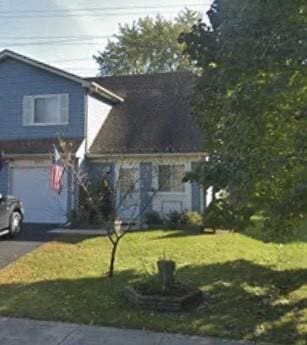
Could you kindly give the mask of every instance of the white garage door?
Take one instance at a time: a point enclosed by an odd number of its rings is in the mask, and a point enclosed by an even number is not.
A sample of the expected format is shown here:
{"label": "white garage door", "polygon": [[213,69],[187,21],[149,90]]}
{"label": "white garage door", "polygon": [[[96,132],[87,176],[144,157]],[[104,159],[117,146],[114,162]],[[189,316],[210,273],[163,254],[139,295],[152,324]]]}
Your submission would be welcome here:
{"label": "white garage door", "polygon": [[25,222],[30,223],[65,223],[67,219],[66,215],[67,213],[67,177],[63,178],[64,187],[60,195],[54,192],[50,188],[50,167],[13,167],[11,170],[11,193],[23,201],[25,210]]}

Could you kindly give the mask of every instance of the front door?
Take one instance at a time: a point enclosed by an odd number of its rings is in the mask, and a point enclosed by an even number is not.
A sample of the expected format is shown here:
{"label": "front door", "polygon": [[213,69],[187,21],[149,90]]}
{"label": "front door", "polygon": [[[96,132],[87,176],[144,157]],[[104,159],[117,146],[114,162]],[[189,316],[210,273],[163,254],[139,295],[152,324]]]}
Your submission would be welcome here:
{"label": "front door", "polygon": [[117,213],[120,219],[125,222],[136,222],[139,216],[140,208],[140,180],[139,165],[123,165],[118,167],[117,174],[118,175],[117,182]]}

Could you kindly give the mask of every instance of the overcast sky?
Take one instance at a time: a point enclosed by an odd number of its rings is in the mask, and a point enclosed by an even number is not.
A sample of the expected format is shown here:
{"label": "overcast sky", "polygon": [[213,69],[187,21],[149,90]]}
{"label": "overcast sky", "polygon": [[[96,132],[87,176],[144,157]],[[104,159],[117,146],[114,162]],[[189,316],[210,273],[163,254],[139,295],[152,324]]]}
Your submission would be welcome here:
{"label": "overcast sky", "polygon": [[213,0],[108,0],[0,0],[0,49],[10,49],[33,58],[43,61],[77,74],[84,76],[97,75],[97,66],[91,56],[99,50],[103,50],[107,37],[116,33],[119,23],[130,23],[144,16],[153,16],[159,13],[168,18],[173,18],[186,7],[200,11],[205,14]]}

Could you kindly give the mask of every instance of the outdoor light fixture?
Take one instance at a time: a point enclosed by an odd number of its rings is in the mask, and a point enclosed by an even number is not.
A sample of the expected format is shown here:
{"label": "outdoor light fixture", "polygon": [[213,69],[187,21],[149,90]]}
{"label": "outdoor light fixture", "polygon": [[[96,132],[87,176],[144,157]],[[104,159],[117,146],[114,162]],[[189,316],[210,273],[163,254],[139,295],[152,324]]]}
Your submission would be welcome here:
{"label": "outdoor light fixture", "polygon": [[116,234],[121,234],[122,226],[122,221],[118,218],[117,217],[114,221],[114,230]]}

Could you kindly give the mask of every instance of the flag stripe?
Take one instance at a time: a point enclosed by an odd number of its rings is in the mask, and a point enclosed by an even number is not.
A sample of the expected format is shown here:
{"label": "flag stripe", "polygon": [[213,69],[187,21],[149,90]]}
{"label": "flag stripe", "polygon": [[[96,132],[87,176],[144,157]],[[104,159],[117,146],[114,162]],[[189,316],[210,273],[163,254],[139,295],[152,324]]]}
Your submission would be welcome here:
{"label": "flag stripe", "polygon": [[64,165],[63,165],[61,157],[58,151],[54,145],[54,153],[52,161],[51,170],[51,176],[50,185],[51,189],[55,192],[60,193],[62,188],[62,180],[64,173]]}

